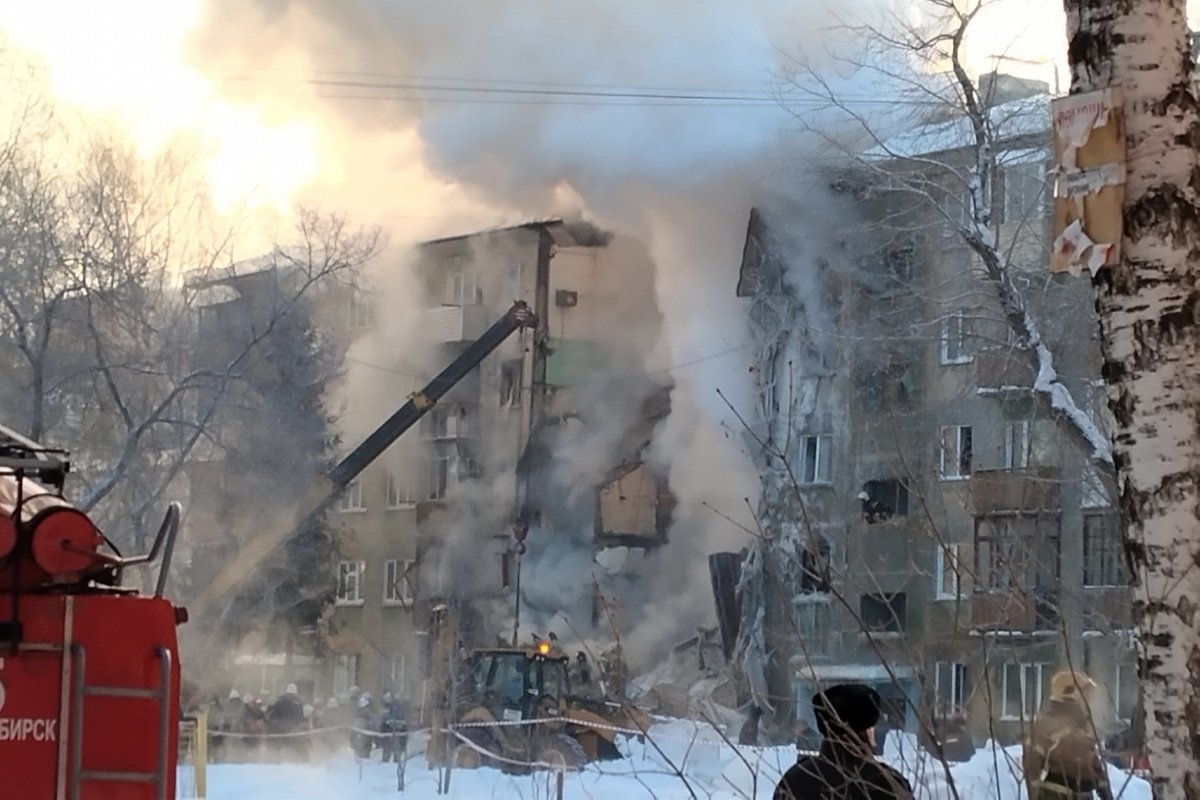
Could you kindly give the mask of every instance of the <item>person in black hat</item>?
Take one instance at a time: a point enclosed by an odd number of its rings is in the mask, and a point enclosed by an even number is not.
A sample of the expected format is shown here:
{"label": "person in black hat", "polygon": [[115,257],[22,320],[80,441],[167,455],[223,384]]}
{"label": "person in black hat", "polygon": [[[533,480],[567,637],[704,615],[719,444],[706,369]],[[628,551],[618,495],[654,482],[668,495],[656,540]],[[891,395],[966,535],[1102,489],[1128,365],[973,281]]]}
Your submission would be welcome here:
{"label": "person in black hat", "polygon": [[812,702],[817,724],[823,739],[818,755],[802,757],[781,779],[774,792],[774,800],[913,800],[912,786],[900,773],[875,759],[873,731],[881,716],[879,694],[869,687],[857,684],[839,684],[815,695]]}

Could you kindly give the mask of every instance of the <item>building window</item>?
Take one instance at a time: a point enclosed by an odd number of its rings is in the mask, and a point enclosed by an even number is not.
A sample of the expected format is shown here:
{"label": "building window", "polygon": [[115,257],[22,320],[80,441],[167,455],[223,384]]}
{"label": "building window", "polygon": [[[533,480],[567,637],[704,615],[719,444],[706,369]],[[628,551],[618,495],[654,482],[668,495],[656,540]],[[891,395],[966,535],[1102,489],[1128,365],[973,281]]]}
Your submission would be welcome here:
{"label": "building window", "polygon": [[1002,677],[1002,693],[1001,718],[1007,720],[1032,720],[1041,708],[1046,678],[1049,672],[1049,665],[1037,663],[1010,663],[1004,665]]}
{"label": "building window", "polygon": [[1122,541],[1117,517],[1112,514],[1085,514],[1083,521],[1083,585],[1087,587],[1117,587],[1127,585],[1128,581]]}
{"label": "building window", "polygon": [[830,565],[832,553],[828,539],[818,534],[809,537],[801,556],[801,580],[800,591],[806,593],[825,593],[830,591]]}
{"label": "building window", "polygon": [[1130,723],[1135,716],[1137,704],[1139,700],[1140,685],[1137,665],[1128,663],[1117,663],[1115,669],[1115,675],[1113,691],[1114,695],[1114,712],[1117,719],[1123,722]]}
{"label": "building window", "polygon": [[399,480],[395,474],[388,472],[386,478],[386,503],[389,510],[401,509],[413,505],[415,499],[407,483]]}
{"label": "building window", "polygon": [[828,435],[807,435],[799,437],[799,462],[798,466],[799,482],[806,485],[817,484],[830,484],[831,478],[832,437]]}
{"label": "building window", "polygon": [[905,243],[888,247],[883,254],[883,264],[887,283],[892,285],[907,286],[912,283],[916,252],[913,243]]}
{"label": "building window", "polygon": [[1028,468],[1029,442],[1029,421],[1016,421],[1008,423],[1004,426],[1004,469],[1009,470],[1022,470]]}
{"label": "building window", "polygon": [[899,479],[867,480],[859,497],[862,504],[863,519],[869,524],[883,522],[894,517],[903,517],[909,514],[909,492],[905,483]]}
{"label": "building window", "polygon": [[449,452],[443,451],[434,454],[430,464],[428,500],[438,500],[444,498],[449,487],[450,469],[453,458]]}
{"label": "building window", "polygon": [[499,403],[501,407],[506,408],[520,407],[521,401],[521,388],[523,368],[523,358],[516,358],[503,360],[500,365],[500,382]]}
{"label": "building window", "polygon": [[967,694],[967,666],[961,663],[951,662],[936,662],[934,666],[934,682],[935,714],[939,717],[944,717],[965,706]]}
{"label": "building window", "polygon": [[943,365],[965,364],[971,362],[972,358],[969,347],[973,331],[973,321],[963,312],[954,312],[942,320],[940,336],[940,360]]}
{"label": "building window", "polygon": [[365,328],[370,324],[371,312],[369,303],[357,288],[352,288],[348,298],[347,321],[348,327],[353,330]]}
{"label": "building window", "polygon": [[1084,467],[1082,477],[1082,498],[1081,507],[1085,509],[1096,509],[1109,508],[1113,505],[1110,501],[1110,492],[1100,471],[1093,464],[1089,464]]}
{"label": "building window", "polygon": [[414,561],[408,560],[402,560],[392,559],[385,562],[384,585],[384,604],[410,606],[413,601],[413,595],[411,581],[411,573]]}
{"label": "building window", "polygon": [[469,305],[477,305],[483,303],[483,292],[475,276],[469,274],[463,265],[455,268],[450,278],[450,291],[449,304],[458,306]]}
{"label": "building window", "polygon": [[362,583],[365,566],[365,562],[355,561],[340,561],[338,568],[338,579],[336,597],[336,603],[343,605],[356,605],[363,603]]}
{"label": "building window", "polygon": [[999,202],[993,213],[994,221],[998,223],[1010,222],[1015,223],[1039,221],[1044,211],[1047,192],[1046,170],[1044,164],[1039,160],[1026,163],[1008,164],[1001,168],[1002,191],[998,193]]}
{"label": "building window", "polygon": [[972,430],[971,426],[955,425],[942,427],[941,432],[940,465],[940,475],[942,479],[949,480],[963,479],[969,477],[972,471]]}
{"label": "building window", "polygon": [[796,631],[798,640],[798,651],[801,657],[810,656],[823,656],[828,654],[828,642],[830,623],[830,604],[824,596],[809,595],[806,600],[794,602]]}
{"label": "building window", "polygon": [[342,513],[351,513],[360,512],[366,510],[365,502],[362,483],[358,480],[354,480],[349,483],[343,491],[338,500],[338,511]]}
{"label": "building window", "polygon": [[348,693],[351,687],[358,685],[358,656],[354,654],[344,654],[335,656],[333,674],[333,688],[335,696]]}
{"label": "building window", "polygon": [[864,376],[862,384],[864,405],[873,410],[904,409],[910,405],[911,395],[908,386],[908,364],[901,362],[893,362],[871,368]]}
{"label": "building window", "polygon": [[860,600],[860,615],[864,631],[871,632],[900,633],[904,631],[906,614],[906,595],[902,592],[879,594],[863,594]]}
{"label": "building window", "polygon": [[938,545],[935,555],[935,599],[940,600],[960,599],[963,595],[962,588],[962,560],[963,545],[957,544]]}

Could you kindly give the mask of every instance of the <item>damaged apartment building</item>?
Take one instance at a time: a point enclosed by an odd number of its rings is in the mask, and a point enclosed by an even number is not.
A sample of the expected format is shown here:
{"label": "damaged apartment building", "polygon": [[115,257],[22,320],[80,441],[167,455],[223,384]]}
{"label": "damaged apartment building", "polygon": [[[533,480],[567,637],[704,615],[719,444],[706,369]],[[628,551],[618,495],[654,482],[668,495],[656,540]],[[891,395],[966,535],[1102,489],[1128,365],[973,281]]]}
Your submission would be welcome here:
{"label": "damaged apartment building", "polygon": [[[654,548],[665,542],[672,497],[660,475],[642,461],[654,424],[669,412],[668,386],[623,379],[621,393],[611,392],[612,377],[638,373],[645,344],[635,328],[654,318],[651,264],[644,249],[582,223],[549,220],[421,243],[415,250],[413,273],[425,302],[418,334],[425,364],[395,397],[398,403],[460,354],[519,299],[538,316],[537,327],[512,334],[436,404],[415,428],[354,482],[334,509],[341,535],[336,600],[329,622],[330,690],[339,691],[351,685],[397,689],[416,703],[422,695],[439,612],[452,607],[462,645],[488,645],[511,638],[519,569],[523,571],[521,637],[526,638],[546,615],[538,605],[538,589],[565,580],[587,588],[589,575],[538,574],[541,556],[548,548],[573,547],[590,558],[597,549],[608,547]],[[517,518],[529,526],[524,547],[512,535]],[[630,294],[649,299],[645,310],[626,300]]]}
{"label": "damaged apartment building", "polygon": [[[808,699],[819,686],[861,680],[878,688],[894,722],[914,731],[956,708],[964,709],[976,737],[1014,741],[1048,695],[1049,676],[1070,664],[1088,671],[1108,692],[1108,730],[1117,730],[1134,716],[1137,692],[1126,570],[1109,477],[1090,458],[1088,443],[1034,391],[1033,362],[1001,309],[996,290],[960,233],[965,217],[962,177],[971,156],[960,120],[948,115],[891,142],[862,177],[839,183],[855,206],[871,241],[816,255],[792,244],[796,214],[766,206],[751,212],[737,287],[758,345],[753,370],[758,406],[748,432],[763,479],[759,507],[766,545],[742,554],[723,554],[712,562],[725,641],[738,640],[747,671],[760,670],[759,695],[792,701],[772,704],[780,718],[810,714]],[[1049,273],[1051,151],[1047,95],[1019,91],[993,99],[1011,125],[997,143],[999,170],[994,182],[993,230],[1011,255],[1012,275],[1055,358],[1060,378],[1082,408],[1103,425],[1098,336],[1088,281]],[[919,205],[902,192],[873,190],[880,168],[924,171],[922,186],[939,206]],[[731,574],[740,575],[741,614],[730,611]]]}

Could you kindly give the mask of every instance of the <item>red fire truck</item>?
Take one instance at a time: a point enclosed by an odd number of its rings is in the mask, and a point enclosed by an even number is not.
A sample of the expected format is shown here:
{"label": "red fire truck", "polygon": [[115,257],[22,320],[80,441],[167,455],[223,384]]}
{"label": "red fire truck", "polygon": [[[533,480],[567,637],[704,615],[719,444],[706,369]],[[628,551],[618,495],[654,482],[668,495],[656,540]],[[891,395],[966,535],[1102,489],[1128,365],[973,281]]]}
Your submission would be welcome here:
{"label": "red fire truck", "polygon": [[[62,487],[69,466],[64,453],[42,448],[0,427],[0,795],[9,800],[170,800],[174,798],[180,679],[176,626],[186,620],[186,612],[162,598],[179,519],[179,505],[171,504],[148,554],[123,558],[86,515],[62,499]],[[121,587],[121,572],[129,566],[154,562],[163,556],[153,596]]]}

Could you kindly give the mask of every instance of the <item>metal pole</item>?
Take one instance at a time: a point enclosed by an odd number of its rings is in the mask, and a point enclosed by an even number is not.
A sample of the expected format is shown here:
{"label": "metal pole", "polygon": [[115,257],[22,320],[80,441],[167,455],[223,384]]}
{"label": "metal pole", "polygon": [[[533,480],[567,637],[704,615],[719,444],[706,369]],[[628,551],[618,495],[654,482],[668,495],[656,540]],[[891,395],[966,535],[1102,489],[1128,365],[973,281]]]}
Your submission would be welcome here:
{"label": "metal pole", "polygon": [[519,647],[519,642],[520,609],[521,603],[521,567],[523,559],[521,555],[517,552],[516,564],[515,587],[514,614],[514,620],[512,642],[512,647]]}

